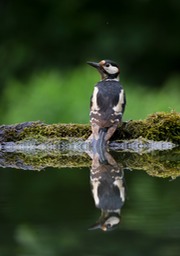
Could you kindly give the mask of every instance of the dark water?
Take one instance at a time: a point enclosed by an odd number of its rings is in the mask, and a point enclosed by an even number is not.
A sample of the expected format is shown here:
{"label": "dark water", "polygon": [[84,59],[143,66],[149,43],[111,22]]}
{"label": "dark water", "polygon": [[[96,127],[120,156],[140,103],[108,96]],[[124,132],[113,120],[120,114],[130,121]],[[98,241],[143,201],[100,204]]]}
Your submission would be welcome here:
{"label": "dark water", "polygon": [[[172,179],[171,177],[163,178],[148,175],[144,170],[120,169],[125,190],[125,201],[121,204],[120,223],[117,228],[112,231],[105,232],[100,229],[94,230],[88,229],[97,222],[101,214],[101,209],[96,208],[90,185],[90,168],[47,168],[41,171],[24,170],[9,168],[0,168],[0,255],[5,256],[11,256],[15,255],[22,256],[37,256],[80,255],[89,256],[112,255],[123,255],[132,256],[141,255],[176,256],[180,255],[180,178]],[[95,166],[95,170],[100,167]]]}

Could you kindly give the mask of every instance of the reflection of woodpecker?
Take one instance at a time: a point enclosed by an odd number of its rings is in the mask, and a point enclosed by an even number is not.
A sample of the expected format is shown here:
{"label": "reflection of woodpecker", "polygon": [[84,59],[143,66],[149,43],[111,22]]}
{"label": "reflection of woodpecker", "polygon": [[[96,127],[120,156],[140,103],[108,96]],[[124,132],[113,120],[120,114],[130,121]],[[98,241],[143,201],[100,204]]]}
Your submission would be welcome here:
{"label": "reflection of woodpecker", "polygon": [[[119,167],[116,162],[108,152],[104,152],[104,156],[99,157],[99,155],[97,152],[93,157],[92,162],[92,166],[90,172],[90,180],[92,188],[92,192],[94,199],[95,204],[97,208],[101,209],[101,215],[99,219],[90,229],[96,229],[100,228],[104,231],[111,230],[118,226],[120,222],[120,215],[121,209],[125,201],[125,193],[124,174],[123,169]],[[103,158],[103,162],[99,161]]]}
{"label": "reflection of woodpecker", "polygon": [[100,72],[102,80],[95,85],[92,97],[91,98],[90,115],[90,119],[92,130],[92,136],[88,139],[92,139],[99,142],[100,146],[104,143],[108,141],[114,133],[117,128],[118,124],[121,122],[126,103],[125,94],[123,89],[119,82],[119,78],[120,70],[118,66],[115,62],[108,60],[103,60],[98,63],[94,62],[88,62],[88,64],[96,68]]}

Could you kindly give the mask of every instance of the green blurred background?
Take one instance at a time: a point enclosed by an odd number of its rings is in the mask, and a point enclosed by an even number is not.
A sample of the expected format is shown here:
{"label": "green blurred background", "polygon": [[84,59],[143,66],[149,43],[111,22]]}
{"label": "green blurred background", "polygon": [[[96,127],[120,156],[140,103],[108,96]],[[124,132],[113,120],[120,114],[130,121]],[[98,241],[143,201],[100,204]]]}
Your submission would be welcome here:
{"label": "green blurred background", "polygon": [[[103,59],[111,59],[119,63],[121,70],[121,82],[125,89],[127,97],[127,104],[124,120],[140,119],[155,111],[180,111],[179,99],[180,95],[180,34],[179,30],[180,20],[180,0],[128,0],[120,1],[66,0],[0,0],[0,123],[8,124],[34,120],[39,120],[49,123],[71,122],[76,123],[89,123],[89,101],[94,85],[99,79],[99,74],[85,63],[89,60],[96,61]],[[89,184],[89,169],[63,169],[59,170],[49,168],[43,172],[24,171],[0,168],[0,255],[10,256],[48,255],[117,255],[178,256],[180,251],[179,240],[180,234],[179,207],[179,178],[172,182],[166,179],[161,179],[150,177],[143,171],[131,172],[127,170],[125,174],[128,190],[126,203],[122,210],[122,222],[119,229],[114,233],[88,232],[88,228],[99,217],[99,211],[95,208]]]}
{"label": "green blurred background", "polygon": [[0,55],[0,122],[8,124],[33,120],[39,120],[49,123],[58,122],[89,123],[89,100],[94,85],[99,79],[99,75],[90,67],[85,64],[87,60],[98,61],[102,59],[112,59],[120,64],[121,72],[121,82],[125,89],[128,101],[124,119],[140,119],[155,111],[168,111],[173,110],[180,111],[179,97],[180,93],[179,85],[180,81],[180,35],[179,31],[180,17],[180,1],[174,0],[157,1],[153,0],[133,0],[104,2],[100,1],[80,0],[76,1],[72,0],[38,0],[34,1],[12,0],[1,0],[0,5],[0,32],[1,36]]}

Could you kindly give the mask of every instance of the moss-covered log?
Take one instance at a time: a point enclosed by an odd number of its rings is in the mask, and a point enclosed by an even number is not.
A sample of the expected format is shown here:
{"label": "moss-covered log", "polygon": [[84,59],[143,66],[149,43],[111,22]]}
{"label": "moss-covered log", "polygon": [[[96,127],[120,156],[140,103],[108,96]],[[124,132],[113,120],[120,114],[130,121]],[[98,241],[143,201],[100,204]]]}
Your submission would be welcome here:
{"label": "moss-covered log", "polygon": [[[168,113],[161,112],[155,113],[149,116],[145,120],[131,121],[123,123],[117,130],[112,139],[113,140],[124,140],[135,139],[141,137],[151,140],[158,141],[168,141],[172,142],[176,144],[180,144],[180,113],[179,113],[173,111]],[[0,143],[9,142],[15,142],[23,140],[36,139],[43,141],[50,138],[52,139],[71,138],[80,138],[84,140],[87,139],[91,132],[89,124],[46,124],[39,122],[26,122],[22,123],[13,125],[4,125],[0,126]]]}

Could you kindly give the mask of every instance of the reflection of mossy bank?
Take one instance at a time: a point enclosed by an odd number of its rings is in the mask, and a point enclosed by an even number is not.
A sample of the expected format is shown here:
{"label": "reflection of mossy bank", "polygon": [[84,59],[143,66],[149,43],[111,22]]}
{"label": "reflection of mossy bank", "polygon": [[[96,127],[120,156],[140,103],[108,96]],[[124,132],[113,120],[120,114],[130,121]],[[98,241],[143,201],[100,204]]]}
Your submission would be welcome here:
{"label": "reflection of mossy bank", "polygon": [[159,177],[165,178],[168,177],[176,178],[176,177],[180,176],[180,147],[177,147],[171,150],[157,151],[153,151],[149,153],[140,154],[136,153],[128,152],[123,152],[120,154],[119,152],[115,152],[114,155],[115,158],[118,163],[122,164],[122,166],[127,168],[130,169],[146,171],[149,175]]}
{"label": "reflection of mossy bank", "polygon": [[[150,115],[146,120],[131,121],[124,123],[119,128],[115,134],[112,139],[114,140],[131,139],[135,139],[141,137],[152,140],[159,141],[169,141],[178,144],[180,143],[180,114],[176,112],[170,112],[168,113],[161,112]],[[85,139],[90,135],[90,126],[81,124],[49,124],[47,125],[40,122],[28,122],[15,125],[10,125],[6,126],[4,125],[0,127],[0,142],[5,142],[12,141],[14,142],[26,139],[37,139],[41,141],[46,141],[47,138],[56,139],[58,140],[62,138],[71,137]]]}
{"label": "reflection of mossy bank", "polygon": [[90,158],[85,153],[83,154],[75,154],[63,153],[55,151],[47,152],[48,151],[43,151],[27,153],[27,151],[25,152],[15,152],[11,153],[9,152],[5,152],[1,153],[0,158],[1,158],[0,167],[7,167],[20,169],[29,170],[41,170],[48,167],[59,168],[69,167],[68,168],[74,167],[78,167],[78,168],[90,166],[91,162]]}
{"label": "reflection of mossy bank", "polygon": [[[49,151],[38,150],[34,151],[33,150],[27,151],[19,150],[15,152],[1,152],[0,159],[1,157],[0,166],[3,167],[8,167],[29,170],[40,170],[49,167],[61,168],[66,167],[78,167],[78,168],[91,166],[91,160],[87,153],[82,152],[53,150]],[[169,177],[175,178],[180,176],[180,148],[176,146],[173,150],[157,151],[153,151],[149,153],[145,153],[139,154],[135,152],[129,152],[127,149],[126,151],[112,152],[112,155],[119,165],[120,167],[129,169],[134,170],[143,170],[147,172],[150,176],[164,177],[162,178]]]}

